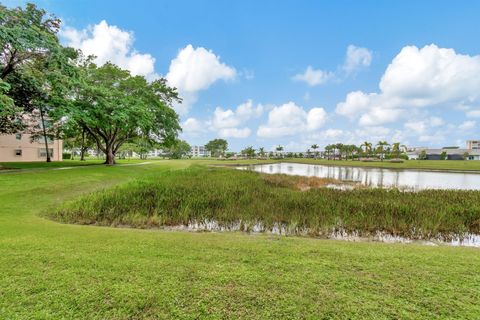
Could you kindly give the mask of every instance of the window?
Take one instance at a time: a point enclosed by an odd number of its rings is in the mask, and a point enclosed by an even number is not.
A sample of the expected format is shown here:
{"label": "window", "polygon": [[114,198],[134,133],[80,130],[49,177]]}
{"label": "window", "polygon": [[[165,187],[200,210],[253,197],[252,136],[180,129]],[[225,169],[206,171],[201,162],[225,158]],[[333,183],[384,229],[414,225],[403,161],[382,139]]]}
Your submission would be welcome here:
{"label": "window", "polygon": [[16,138],[17,140],[21,140],[22,136],[22,134],[16,134]]}
{"label": "window", "polygon": [[[39,157],[46,158],[47,156],[45,148],[40,148],[39,151]],[[51,157],[53,157],[53,149],[51,148],[48,149],[49,155]]]}
{"label": "window", "polygon": [[21,149],[17,149],[13,152],[15,152],[15,156],[22,156],[22,150]]}

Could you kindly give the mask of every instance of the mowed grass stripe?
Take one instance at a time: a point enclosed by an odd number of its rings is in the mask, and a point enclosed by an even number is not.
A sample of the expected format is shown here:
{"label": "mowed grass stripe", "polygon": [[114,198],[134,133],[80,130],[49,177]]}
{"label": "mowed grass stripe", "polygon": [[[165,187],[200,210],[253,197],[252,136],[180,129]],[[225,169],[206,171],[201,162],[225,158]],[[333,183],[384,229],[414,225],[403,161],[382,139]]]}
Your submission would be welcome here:
{"label": "mowed grass stripe", "polygon": [[193,233],[67,225],[38,218],[38,214],[86,193],[137,179],[162,179],[163,171],[188,166],[196,161],[164,162],[147,166],[109,168],[102,166],[80,170],[50,171],[30,175],[26,173],[0,176],[0,319],[182,319],[209,318],[213,319],[324,318],[430,319],[439,318],[474,319],[480,312],[480,276],[478,272],[480,257],[477,249],[328,241],[307,238],[248,235],[236,233]]}

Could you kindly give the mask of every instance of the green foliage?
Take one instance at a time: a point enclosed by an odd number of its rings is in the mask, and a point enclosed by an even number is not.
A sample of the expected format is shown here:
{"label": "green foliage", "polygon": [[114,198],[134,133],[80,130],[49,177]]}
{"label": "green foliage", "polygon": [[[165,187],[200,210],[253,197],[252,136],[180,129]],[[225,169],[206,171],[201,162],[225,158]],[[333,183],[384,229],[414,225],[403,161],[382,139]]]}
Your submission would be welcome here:
{"label": "green foliage", "polygon": [[447,153],[448,152],[444,151],[440,154],[440,159],[442,160],[446,160],[447,158]]}
{"label": "green foliage", "polygon": [[[71,85],[75,69],[70,62],[76,57],[76,53],[73,49],[61,47],[57,35],[60,25],[60,20],[53,17],[48,16],[44,10],[38,9],[34,4],[27,4],[25,8],[17,8],[9,9],[0,5],[0,70],[0,79],[8,83],[11,88],[7,94],[13,100],[16,107],[15,113],[22,112],[30,113],[35,109],[42,109],[47,114],[58,105],[65,103],[66,88]],[[8,124],[0,126],[0,133],[11,133],[19,130],[18,117],[10,114],[0,119],[2,123]]]}
{"label": "green foliage", "polygon": [[206,150],[211,152],[211,155],[214,157],[223,156],[228,148],[228,142],[224,139],[213,139],[206,144],[205,147]]}
{"label": "green foliage", "polygon": [[250,230],[260,224],[266,231],[281,226],[291,234],[307,234],[315,236],[329,235],[332,231],[344,230],[348,232],[358,232],[363,235],[370,235],[381,232],[413,238],[427,239],[466,233],[480,233],[480,191],[450,191],[430,190],[417,192],[377,189],[358,189],[350,191],[342,191],[325,188],[312,189],[308,192],[297,191],[297,186],[304,183],[310,184],[316,182],[301,177],[261,175],[257,173],[226,169],[210,170],[198,167],[187,170],[169,172],[151,181],[138,181],[125,186],[87,196],[64,207],[52,214],[53,218],[66,222],[105,225],[128,225],[136,227],[156,227],[215,221],[227,229],[240,222],[243,230]]}
{"label": "green foliage", "polygon": [[418,159],[421,160],[425,160],[427,159],[427,155],[425,150],[422,150],[419,154]]}
{"label": "green foliage", "polygon": [[175,159],[180,159],[186,157],[189,152],[191,151],[191,147],[186,141],[182,140],[177,140],[173,145],[166,150],[167,151],[170,158]]}
{"label": "green foliage", "polygon": [[165,79],[156,80],[150,83],[142,76],[131,76],[129,72],[109,63],[99,67],[87,61],[81,69],[81,84],[75,90],[75,99],[62,107],[61,114],[68,117],[69,121],[86,129],[88,133],[95,141],[98,147],[105,153],[107,158],[106,163],[113,164],[116,154],[124,143],[136,138],[141,138],[153,142],[161,143],[166,146],[174,142],[180,128],[177,115],[171,106],[172,102],[180,100],[176,91],[167,86]]}
{"label": "green foliage", "polygon": [[251,158],[255,157],[255,150],[252,146],[248,146],[250,147],[247,147],[241,151],[241,154],[247,157],[247,158]]}
{"label": "green foliage", "polygon": [[0,79],[0,134],[7,133],[16,132],[22,128],[21,124],[17,120],[17,113],[21,110],[15,107],[14,102],[7,94],[10,89],[10,85]]}
{"label": "green foliage", "polygon": [[258,150],[258,153],[260,157],[265,157],[267,153],[266,152],[264,147],[260,147]]}

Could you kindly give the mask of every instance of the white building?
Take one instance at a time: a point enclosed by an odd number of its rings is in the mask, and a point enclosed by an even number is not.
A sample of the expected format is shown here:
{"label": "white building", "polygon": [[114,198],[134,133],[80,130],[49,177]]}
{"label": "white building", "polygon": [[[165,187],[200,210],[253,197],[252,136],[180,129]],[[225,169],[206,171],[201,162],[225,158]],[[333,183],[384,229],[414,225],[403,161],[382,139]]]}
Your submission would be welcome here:
{"label": "white building", "polygon": [[162,157],[166,154],[165,153],[162,149],[154,149],[156,150],[152,150],[148,152],[148,156],[151,157]]}
{"label": "white building", "polygon": [[442,154],[444,154],[445,160],[480,160],[480,149],[470,149],[448,148],[437,149],[421,148],[415,148],[415,151],[408,151],[407,154],[409,160],[416,160],[420,159],[420,155],[423,151],[427,160],[442,160]]}
{"label": "white building", "polygon": [[192,146],[189,155],[192,157],[209,157],[211,156],[211,152],[205,149],[205,146]]}

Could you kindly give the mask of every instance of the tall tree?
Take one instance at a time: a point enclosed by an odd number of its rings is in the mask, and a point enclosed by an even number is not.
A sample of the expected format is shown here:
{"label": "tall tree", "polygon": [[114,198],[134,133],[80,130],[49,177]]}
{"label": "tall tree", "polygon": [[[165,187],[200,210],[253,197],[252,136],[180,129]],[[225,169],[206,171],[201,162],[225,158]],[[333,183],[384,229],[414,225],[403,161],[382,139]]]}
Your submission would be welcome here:
{"label": "tall tree", "polygon": [[315,155],[315,159],[317,158],[318,154],[318,152],[316,150],[320,147],[316,144],[312,144],[314,145],[311,145],[311,147],[313,150]]}
{"label": "tall tree", "polygon": [[80,161],[85,161],[85,155],[89,149],[94,147],[95,142],[92,138],[88,133],[85,128],[80,127],[73,123],[74,126],[66,127],[68,126],[63,126],[63,135],[64,147],[71,149],[71,159],[74,159],[75,152],[77,149],[80,153]]}
{"label": "tall tree", "polygon": [[387,141],[379,141],[376,146],[377,148],[378,153],[380,153],[381,161],[383,161],[385,156],[386,147],[390,146]]}
{"label": "tall tree", "polygon": [[265,149],[264,147],[260,147],[258,150],[258,152],[261,157],[265,157],[266,154]]}
{"label": "tall tree", "polygon": [[20,130],[22,126],[16,121],[16,116],[20,109],[15,107],[14,100],[7,95],[7,94],[11,87],[9,84],[5,82],[0,79],[0,134],[3,133],[16,132]]}
{"label": "tall tree", "polygon": [[362,143],[360,147],[363,147],[364,149],[364,151],[368,158],[371,154],[372,148],[372,143],[371,143],[367,141],[363,142],[365,143]]}
{"label": "tall tree", "polygon": [[172,159],[180,159],[184,157],[191,151],[191,147],[186,141],[182,140],[175,140],[170,147],[166,150],[169,155]]}
{"label": "tall tree", "polygon": [[0,109],[0,115],[1,119],[0,134],[19,132],[22,127],[20,121],[20,112],[31,112],[35,108],[41,111],[44,118],[46,111],[41,109],[46,96],[51,96],[53,91],[59,88],[56,83],[74,54],[74,50],[63,48],[60,44],[57,36],[60,26],[60,20],[52,16],[48,16],[46,12],[32,4],[27,4],[25,8],[16,8],[10,9],[0,5],[0,81],[8,83],[11,88],[7,94],[14,101],[16,109],[6,109],[3,103]]}
{"label": "tall tree", "polygon": [[216,157],[221,156],[223,156],[228,148],[228,142],[224,139],[213,139],[206,144],[205,147],[206,150],[211,152],[212,156]]}
{"label": "tall tree", "polygon": [[400,142],[396,142],[392,144],[392,152],[397,160],[399,158],[402,151],[402,147],[405,151],[406,147],[407,146],[401,144]]}
{"label": "tall tree", "polygon": [[330,156],[332,148],[330,144],[328,145],[326,145],[324,149],[326,150],[324,150],[327,156],[327,160],[330,160]]}
{"label": "tall tree", "polygon": [[255,150],[252,146],[248,146],[250,147],[247,147],[240,152],[248,158],[253,158],[255,155]]}
{"label": "tall tree", "polygon": [[63,106],[59,111],[58,115],[66,116],[68,120],[85,129],[95,141],[98,147],[106,156],[105,163],[111,165],[115,163],[115,155],[124,142],[140,137],[161,143],[167,147],[174,142],[178,133],[181,129],[178,122],[178,116],[172,108],[172,102],[181,101],[175,89],[168,87],[165,79],[161,79],[148,83],[143,76],[131,76],[129,72],[109,63],[99,67],[87,61],[80,69],[80,82],[73,92],[71,101]]}

